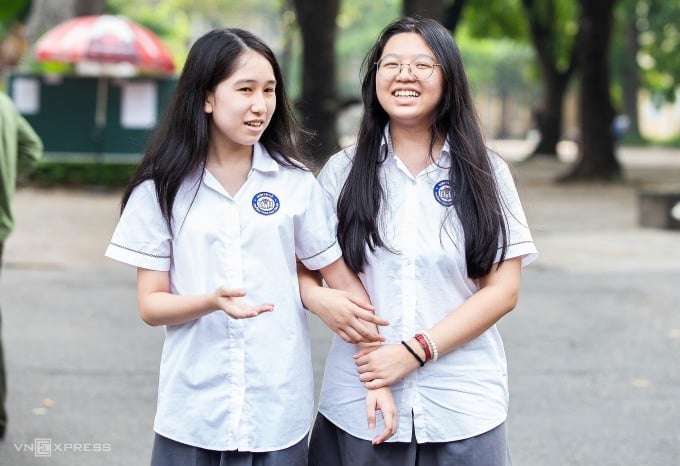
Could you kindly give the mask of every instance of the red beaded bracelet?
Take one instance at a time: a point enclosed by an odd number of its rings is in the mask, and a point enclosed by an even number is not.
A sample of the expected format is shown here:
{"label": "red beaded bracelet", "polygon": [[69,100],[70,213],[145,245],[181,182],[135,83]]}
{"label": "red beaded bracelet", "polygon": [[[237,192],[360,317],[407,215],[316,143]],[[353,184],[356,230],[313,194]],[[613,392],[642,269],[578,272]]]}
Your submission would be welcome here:
{"label": "red beaded bracelet", "polygon": [[424,350],[425,354],[425,361],[428,361],[432,359],[432,353],[430,349],[429,345],[426,339],[423,335],[418,333],[414,337],[420,345],[423,350]]}

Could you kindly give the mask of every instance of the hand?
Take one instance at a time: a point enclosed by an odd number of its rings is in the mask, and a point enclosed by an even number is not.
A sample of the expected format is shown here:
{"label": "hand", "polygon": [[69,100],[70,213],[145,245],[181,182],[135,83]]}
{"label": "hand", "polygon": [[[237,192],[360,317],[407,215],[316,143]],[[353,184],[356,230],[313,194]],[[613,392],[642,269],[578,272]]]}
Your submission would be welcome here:
{"label": "hand", "polygon": [[396,381],[401,379],[411,372],[417,369],[420,365],[406,349],[400,344],[385,344],[381,345],[363,348],[353,356],[360,375],[359,380],[370,390],[389,386]]}
{"label": "hand", "polygon": [[362,343],[372,343],[384,341],[384,337],[377,332],[375,325],[385,326],[390,324],[385,320],[380,318],[374,314],[374,308],[369,302],[355,297],[349,293],[337,289],[318,287],[312,292],[316,294],[314,302],[319,304],[315,308],[314,312],[330,329],[341,337],[346,342],[355,344]]}
{"label": "hand", "polygon": [[372,440],[373,445],[379,444],[387,440],[397,432],[398,421],[396,405],[393,398],[391,390],[388,386],[380,389],[368,390],[366,397],[366,403],[368,426],[371,431],[376,427],[376,411],[380,411],[383,418],[383,422],[385,427],[383,432]]}
{"label": "hand", "polygon": [[270,303],[261,304],[254,307],[241,298],[245,296],[245,291],[241,290],[227,288],[226,286],[220,286],[214,293],[214,297],[218,307],[234,319],[239,319],[255,317],[264,312],[269,312],[273,310],[274,305]]}

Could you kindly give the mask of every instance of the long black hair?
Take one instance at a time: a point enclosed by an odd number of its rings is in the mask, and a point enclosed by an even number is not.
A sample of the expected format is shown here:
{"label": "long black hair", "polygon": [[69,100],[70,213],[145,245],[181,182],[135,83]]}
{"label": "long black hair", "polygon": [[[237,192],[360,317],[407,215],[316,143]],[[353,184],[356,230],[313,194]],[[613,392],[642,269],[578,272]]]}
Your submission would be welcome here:
{"label": "long black hair", "polygon": [[353,163],[338,200],[338,237],[346,262],[357,273],[362,271],[367,259],[367,247],[372,251],[385,245],[379,231],[379,212],[385,193],[379,177],[378,167],[387,158],[387,146],[381,146],[385,126],[389,121],[389,116],[379,103],[376,92],[376,66],[389,39],[397,33],[414,33],[420,35],[434,53],[444,75],[443,97],[432,123],[430,149],[434,146],[436,140],[446,140],[450,147],[452,163],[447,176],[455,187],[454,207],[462,224],[465,241],[465,253],[468,277],[480,278],[489,273],[498,251],[499,236],[501,239],[501,262],[505,257],[508,240],[502,202],[465,73],[460,53],[449,31],[434,20],[404,17],[387,25],[364,59],[362,66],[362,97],[364,109],[360,124]]}
{"label": "long black hair", "polygon": [[302,167],[294,162],[302,159],[294,139],[298,127],[286,94],[281,70],[273,52],[263,41],[248,31],[235,28],[229,28],[210,31],[198,39],[191,48],[163,120],[153,135],[140,164],[123,194],[121,212],[125,207],[134,188],[146,180],[151,179],[155,182],[156,193],[164,219],[171,231],[172,207],[182,181],[190,174],[205,167],[209,146],[209,127],[212,116],[204,112],[205,99],[219,84],[233,73],[240,57],[248,50],[255,51],[267,59],[272,66],[277,84],[275,88],[276,109],[260,140],[272,157],[281,165]]}

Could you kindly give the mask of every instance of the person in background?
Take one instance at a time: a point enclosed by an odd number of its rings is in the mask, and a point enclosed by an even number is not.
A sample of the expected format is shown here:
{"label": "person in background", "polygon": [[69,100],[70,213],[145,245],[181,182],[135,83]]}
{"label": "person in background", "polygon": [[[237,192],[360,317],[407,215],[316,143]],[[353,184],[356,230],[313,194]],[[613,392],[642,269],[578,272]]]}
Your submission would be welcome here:
{"label": "person in background", "polygon": [[[356,319],[344,328],[344,335],[368,342],[380,339],[375,324],[386,324],[375,317],[360,281],[344,262],[329,218],[334,217],[312,172],[304,167],[294,137],[297,129],[285,91],[281,70],[271,49],[256,36],[239,28],[209,31],[192,45],[165,117],[150,144],[137,171],[123,195],[121,216],[105,255],[137,268],[137,290],[140,315],[149,325],[164,325],[166,334],[161,361],[152,466],[214,465],[305,465],[307,460],[308,436],[313,419],[314,401],[310,335],[296,274],[297,261],[321,273],[329,286],[346,292]],[[389,388],[373,389],[379,406],[393,405]]]}
{"label": "person in background", "polygon": [[[361,348],[335,337],[327,360],[317,416],[310,439],[309,466],[389,465],[394,466],[504,466],[510,464],[505,425],[508,409],[507,362],[496,322],[515,307],[519,296],[521,268],[538,256],[508,164],[486,147],[459,51],[449,31],[434,20],[406,18],[394,21],[385,28],[364,60],[362,83],[363,112],[356,144],[331,157],[318,177],[338,217],[337,234],[346,263],[359,274],[378,315],[391,323],[380,329],[386,343]],[[365,423],[364,391],[390,386],[397,406],[398,430],[386,443],[376,445]],[[307,308],[330,312],[316,281],[301,271],[301,292]]]}
{"label": "person in background", "polygon": [[[0,271],[2,266],[4,243],[14,227],[12,203],[18,179],[28,173],[43,154],[43,143],[39,136],[19,112],[11,99],[4,93],[0,92]],[[2,329],[2,316],[0,310],[0,439],[5,437],[8,421],[6,409],[7,384],[5,364],[1,333]]]}

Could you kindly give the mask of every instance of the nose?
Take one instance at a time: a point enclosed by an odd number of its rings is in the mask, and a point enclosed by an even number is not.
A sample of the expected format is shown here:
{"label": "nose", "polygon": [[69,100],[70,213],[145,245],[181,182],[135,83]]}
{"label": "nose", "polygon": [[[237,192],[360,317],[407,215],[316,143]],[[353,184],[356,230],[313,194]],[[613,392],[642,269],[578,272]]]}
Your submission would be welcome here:
{"label": "nose", "polygon": [[[402,79],[406,78],[407,79],[414,79],[414,77],[411,71],[410,63],[400,63],[399,66],[399,71],[397,74],[397,78]],[[402,73],[405,68],[406,70],[406,74]]]}
{"label": "nose", "polygon": [[266,101],[263,95],[256,94],[253,99],[251,106],[251,111],[256,114],[265,113],[267,112],[267,108]]}

